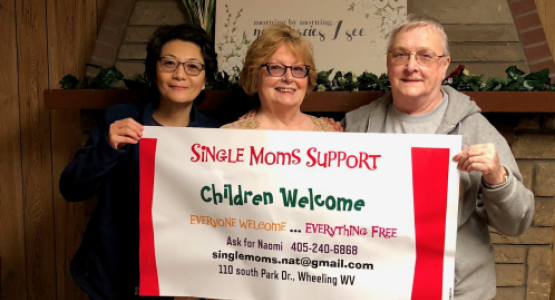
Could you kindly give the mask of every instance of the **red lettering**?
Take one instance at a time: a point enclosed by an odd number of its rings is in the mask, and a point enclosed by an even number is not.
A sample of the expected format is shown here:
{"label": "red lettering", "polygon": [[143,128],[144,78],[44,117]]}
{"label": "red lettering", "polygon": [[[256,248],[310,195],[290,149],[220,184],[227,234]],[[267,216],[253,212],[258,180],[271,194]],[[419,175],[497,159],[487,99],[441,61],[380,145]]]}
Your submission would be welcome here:
{"label": "red lettering", "polygon": [[367,169],[371,170],[371,169],[367,162],[368,157],[369,157],[367,153],[363,152],[360,152],[359,155],[359,163],[358,168],[362,168],[362,164],[365,164]]}
{"label": "red lettering", "polygon": [[309,163],[308,161],[306,165],[309,167],[313,167],[316,163],[316,159],[312,156],[312,152],[316,151],[316,148],[314,147],[312,147],[307,150],[307,155],[310,161]]}
{"label": "red lettering", "polygon": [[243,162],[243,154],[244,148],[239,148],[238,147],[237,152],[236,162]]}
{"label": "red lettering", "polygon": [[337,159],[338,157],[338,153],[334,151],[330,151],[329,154],[329,159],[327,165],[329,168],[331,165],[332,161]]}
{"label": "red lettering", "polygon": [[369,157],[373,159],[373,167],[369,170],[375,170],[377,167],[376,162],[377,158],[381,157],[381,155],[369,155]]}
{"label": "red lettering", "polygon": [[194,158],[192,157],[191,156],[191,161],[194,162],[198,162],[199,158],[200,160],[200,155],[196,150],[196,148],[200,147],[200,144],[197,143],[192,145],[191,150],[195,156]]}
{"label": "red lettering", "polygon": [[233,152],[232,149],[228,149],[227,158],[227,162],[230,163],[234,163],[237,162],[232,159]]}
{"label": "red lettering", "polygon": [[[269,152],[265,155],[264,160],[267,165],[274,165],[272,164],[276,163],[276,154],[272,152]],[[271,163],[269,157],[272,157]]]}
{"label": "red lettering", "polygon": [[282,165],[290,165],[291,163],[291,153],[285,152],[277,152],[277,162],[280,163],[280,161]]}
{"label": "red lettering", "polygon": [[257,154],[254,146],[251,146],[250,148],[251,150],[250,165],[253,165],[253,160],[257,165],[262,162],[263,162],[264,151],[264,147],[261,148],[259,153]]}
{"label": "red lettering", "polygon": [[292,164],[297,165],[300,163],[301,159],[298,155],[298,154],[300,151],[300,149],[295,149],[292,151],[292,155],[293,159]]}
{"label": "red lettering", "polygon": [[374,234],[379,232],[379,226],[372,226],[372,237],[374,237]]}
{"label": "red lettering", "polygon": [[216,161],[220,162],[224,162],[226,158],[226,151],[223,149],[219,149],[221,150],[216,151]]}
{"label": "red lettering", "polygon": [[[353,168],[357,167],[358,163],[357,157],[353,156],[354,155],[349,155],[347,159],[346,164],[348,168]],[[350,163],[351,159],[354,159],[354,164],[352,164]]]}
{"label": "red lettering", "polygon": [[342,161],[345,161],[346,157],[347,159],[347,154],[345,152],[341,151],[339,151],[338,154],[338,165],[336,166],[340,167]]}

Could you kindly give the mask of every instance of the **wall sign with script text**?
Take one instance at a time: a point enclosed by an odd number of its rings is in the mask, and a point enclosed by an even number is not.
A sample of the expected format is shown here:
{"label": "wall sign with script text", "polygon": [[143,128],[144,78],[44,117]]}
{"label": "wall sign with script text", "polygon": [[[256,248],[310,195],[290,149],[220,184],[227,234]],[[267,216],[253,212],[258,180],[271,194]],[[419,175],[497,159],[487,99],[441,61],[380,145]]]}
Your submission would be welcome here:
{"label": "wall sign with script text", "polygon": [[216,6],[215,43],[218,56],[220,69],[230,74],[234,72],[233,67],[242,68],[247,49],[263,28],[271,24],[282,23],[289,25],[311,41],[314,47],[317,70],[328,70],[334,67],[336,71],[361,73],[366,71],[378,74],[386,72],[386,52],[389,35],[392,29],[406,18],[406,0],[285,0],[278,1],[257,0],[218,0]]}

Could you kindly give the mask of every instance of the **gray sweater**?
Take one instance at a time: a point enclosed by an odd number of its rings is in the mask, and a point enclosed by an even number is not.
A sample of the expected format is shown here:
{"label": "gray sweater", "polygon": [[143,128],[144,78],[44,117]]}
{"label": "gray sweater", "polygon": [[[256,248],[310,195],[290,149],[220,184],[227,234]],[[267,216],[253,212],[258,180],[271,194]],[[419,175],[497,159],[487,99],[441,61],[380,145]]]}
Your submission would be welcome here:
{"label": "gray sweater", "polygon": [[[461,181],[458,214],[458,223],[455,268],[455,300],[480,300],[493,298],[496,293],[496,277],[494,257],[488,227],[492,227],[500,233],[506,235],[517,236],[523,233],[531,223],[534,212],[534,196],[522,183],[522,178],[510,149],[504,138],[497,131],[480,113],[479,107],[465,95],[449,87],[441,87],[442,91],[448,94],[449,101],[446,113],[436,133],[462,135],[465,143],[469,145],[489,143],[493,143],[496,147],[500,161],[506,168],[509,176],[507,184],[497,188],[488,188],[483,184],[481,173],[477,172],[470,173],[459,171]],[[392,103],[392,97],[390,93],[373,102],[348,113],[342,122],[346,132],[360,132],[383,133],[388,106]]]}

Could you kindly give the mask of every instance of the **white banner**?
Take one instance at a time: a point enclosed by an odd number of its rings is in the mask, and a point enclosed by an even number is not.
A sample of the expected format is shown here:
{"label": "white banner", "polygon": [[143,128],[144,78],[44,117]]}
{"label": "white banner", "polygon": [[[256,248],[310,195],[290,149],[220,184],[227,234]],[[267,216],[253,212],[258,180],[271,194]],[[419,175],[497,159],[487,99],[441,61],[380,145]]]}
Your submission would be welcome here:
{"label": "white banner", "polygon": [[146,127],[140,143],[141,195],[141,243],[140,247],[141,295],[192,296],[218,299],[267,300],[324,299],[450,299],[453,292],[459,175],[452,157],[461,150],[461,137],[440,135],[404,135],[184,128]]}
{"label": "white banner", "polygon": [[233,74],[233,66],[242,68],[247,49],[263,28],[271,24],[282,23],[289,25],[311,41],[314,47],[316,66],[318,70],[328,70],[333,68],[337,71],[361,73],[367,71],[379,75],[386,72],[386,53],[389,34],[394,27],[406,19],[407,9],[407,0],[283,0],[279,1],[257,0],[217,0],[216,7],[215,42],[220,70]]}

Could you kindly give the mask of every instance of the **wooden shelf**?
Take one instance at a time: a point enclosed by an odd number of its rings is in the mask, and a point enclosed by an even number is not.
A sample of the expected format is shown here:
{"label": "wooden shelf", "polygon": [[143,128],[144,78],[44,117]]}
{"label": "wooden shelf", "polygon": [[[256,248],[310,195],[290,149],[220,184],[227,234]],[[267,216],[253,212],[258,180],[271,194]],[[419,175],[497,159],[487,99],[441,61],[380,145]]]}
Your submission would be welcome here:
{"label": "wooden shelf", "polygon": [[[118,104],[149,101],[153,98],[148,92],[137,90],[119,90],[115,89],[105,90],[79,90],[49,89],[44,92],[46,109],[104,109],[110,106]],[[555,113],[555,92],[465,92],[469,97],[476,102],[483,112],[522,113]],[[307,112],[347,112],[369,103],[384,95],[379,92],[313,92],[304,99],[301,110]],[[252,107],[253,98],[246,95],[241,91],[206,91],[207,96],[205,100],[198,108],[203,111],[223,111],[227,110],[238,111],[245,111]]]}

